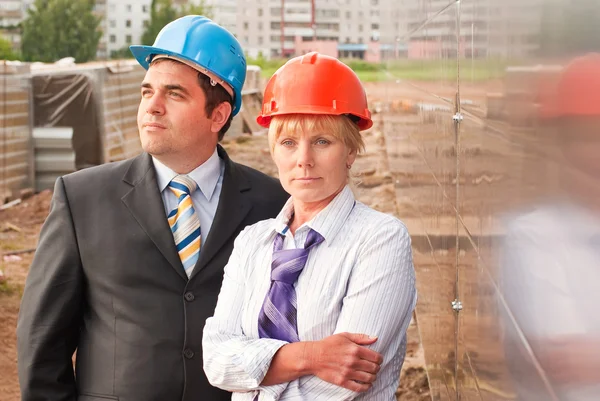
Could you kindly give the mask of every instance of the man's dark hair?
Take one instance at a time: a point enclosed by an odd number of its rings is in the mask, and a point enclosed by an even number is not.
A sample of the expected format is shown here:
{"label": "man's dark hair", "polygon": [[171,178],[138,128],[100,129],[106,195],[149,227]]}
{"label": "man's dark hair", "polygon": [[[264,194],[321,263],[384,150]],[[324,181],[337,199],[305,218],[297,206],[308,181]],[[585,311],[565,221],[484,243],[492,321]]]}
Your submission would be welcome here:
{"label": "man's dark hair", "polygon": [[230,127],[233,116],[234,103],[232,98],[222,86],[218,84],[214,86],[211,85],[209,77],[201,73],[198,73],[198,82],[204,93],[206,98],[205,110],[206,116],[211,116],[215,108],[220,104],[224,102],[227,102],[231,104],[231,112],[228,119],[219,132],[218,140],[221,141]]}

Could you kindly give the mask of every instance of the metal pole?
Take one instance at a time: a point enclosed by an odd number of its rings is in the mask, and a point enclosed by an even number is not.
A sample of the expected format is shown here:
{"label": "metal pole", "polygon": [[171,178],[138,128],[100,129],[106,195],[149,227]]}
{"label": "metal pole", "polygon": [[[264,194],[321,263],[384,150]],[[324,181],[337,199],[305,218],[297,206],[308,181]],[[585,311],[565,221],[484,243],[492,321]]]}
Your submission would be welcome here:
{"label": "metal pole", "polygon": [[0,187],[0,194],[3,198],[0,198],[0,205],[4,203],[4,196],[8,189],[7,182],[7,151],[6,146],[8,134],[7,129],[7,73],[8,75],[7,66],[7,61],[3,59],[2,73],[3,77],[2,92],[2,110],[3,122],[0,131],[2,134],[2,153],[0,153],[0,156],[2,156],[2,179]]}
{"label": "metal pole", "polygon": [[471,82],[475,81],[474,80],[474,24],[472,21],[471,28]]}
{"label": "metal pole", "polygon": [[313,31],[313,41],[316,41],[317,34],[316,29],[316,9],[315,0],[311,0],[311,27]]}
{"label": "metal pole", "polygon": [[281,54],[282,59],[284,56],[284,48],[285,44],[284,43],[285,39],[284,32],[284,14],[285,0],[281,0],[281,13],[280,30],[280,34]]}
{"label": "metal pole", "polygon": [[455,144],[455,211],[455,228],[456,232],[455,241],[455,300],[452,307],[455,311],[455,347],[454,351],[455,363],[454,369],[455,389],[455,400],[460,401],[460,389],[459,380],[460,368],[459,364],[460,358],[458,345],[460,340],[460,319],[459,314],[463,307],[460,296],[460,273],[459,275],[460,262],[459,258],[460,252],[460,244],[459,239],[460,231],[459,227],[460,211],[460,179],[461,175],[460,170],[460,124],[463,118],[461,113],[460,74],[461,42],[461,5],[460,0],[456,0],[456,63],[457,73],[456,78],[455,113],[453,118],[454,122]]}

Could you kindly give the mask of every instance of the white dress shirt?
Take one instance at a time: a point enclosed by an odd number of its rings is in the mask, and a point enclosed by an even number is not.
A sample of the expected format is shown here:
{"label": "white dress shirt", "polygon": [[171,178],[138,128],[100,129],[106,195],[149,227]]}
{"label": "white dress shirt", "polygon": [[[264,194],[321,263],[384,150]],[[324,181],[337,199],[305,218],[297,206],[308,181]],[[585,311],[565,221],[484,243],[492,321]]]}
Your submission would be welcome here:
{"label": "white dress shirt", "polygon": [[[201,247],[205,244],[207,238],[215,216],[219,201],[222,187],[225,164],[219,157],[216,148],[211,157],[204,163],[192,171],[187,175],[197,183],[199,189],[195,191],[191,194],[192,202],[200,222],[201,232]],[[178,200],[174,193],[167,187],[170,182],[177,174],[154,157],[152,157],[157,176],[157,180],[160,192],[162,197],[166,215],[178,206]]]}
{"label": "white dress shirt", "polygon": [[[502,262],[501,283],[504,297],[521,330],[530,342],[535,353],[547,342],[566,337],[595,339],[600,344],[600,315],[597,308],[600,303],[600,217],[573,204],[560,203],[553,205],[540,206],[537,210],[514,218],[509,224]],[[575,401],[595,401],[600,399],[600,382],[589,383],[551,383],[560,399]],[[514,380],[518,391],[524,399],[535,401],[545,401],[549,398],[536,381],[516,376]],[[521,342],[517,332],[512,329],[512,321],[506,317],[507,335],[511,341]],[[517,367],[530,362],[517,352],[509,362]]]}
{"label": "white dress shirt", "polygon": [[[355,400],[394,401],[406,347],[406,333],[416,301],[415,279],[409,235],[405,226],[395,217],[378,212],[356,201],[349,187],[345,187],[331,203],[311,220],[297,229],[294,236],[286,227],[293,210],[292,198],[288,201],[277,218],[266,220],[245,228],[236,239],[233,252],[225,270],[224,279],[214,315],[206,321],[203,339],[204,369],[212,385],[234,392],[232,401],[252,401],[258,393],[260,401],[273,400]],[[305,376],[291,382],[272,386],[260,386],[274,355],[286,342],[273,339],[260,339],[258,332],[258,315],[269,288],[273,245],[276,233],[285,234],[284,249],[302,248],[311,227],[326,239],[311,250],[304,268],[295,286],[297,297],[297,322],[300,341],[316,341],[340,332],[361,333],[379,337],[377,341],[369,347],[383,355],[384,360],[374,385],[367,393],[357,393],[326,382],[315,376]]]}

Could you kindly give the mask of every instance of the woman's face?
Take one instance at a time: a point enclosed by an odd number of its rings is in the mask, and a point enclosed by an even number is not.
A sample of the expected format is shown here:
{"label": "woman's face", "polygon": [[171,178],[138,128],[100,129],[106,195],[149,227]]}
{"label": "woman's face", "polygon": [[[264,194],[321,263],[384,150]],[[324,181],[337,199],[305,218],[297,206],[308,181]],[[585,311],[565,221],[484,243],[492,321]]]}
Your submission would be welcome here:
{"label": "woman's face", "polygon": [[349,150],[343,142],[331,134],[324,132],[288,132],[284,130],[275,141],[273,149],[273,159],[279,170],[279,177],[283,187],[295,200],[307,203],[320,202],[336,194],[347,184],[348,176],[348,165],[352,165],[356,156],[356,152]]}
{"label": "woman's face", "polygon": [[562,122],[562,129],[560,135],[562,151],[566,159],[570,164],[573,167],[596,180],[600,180],[600,117],[573,117]]}

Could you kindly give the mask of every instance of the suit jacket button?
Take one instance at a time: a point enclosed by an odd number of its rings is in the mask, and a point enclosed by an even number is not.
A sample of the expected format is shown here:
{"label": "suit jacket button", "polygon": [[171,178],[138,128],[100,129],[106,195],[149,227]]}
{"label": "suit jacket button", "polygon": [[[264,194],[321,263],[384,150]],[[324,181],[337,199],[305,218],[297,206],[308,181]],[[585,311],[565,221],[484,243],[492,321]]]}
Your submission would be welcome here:
{"label": "suit jacket button", "polygon": [[184,295],[184,299],[189,302],[193,301],[195,298],[194,294],[191,292],[186,292]]}
{"label": "suit jacket button", "polygon": [[183,353],[185,358],[190,359],[192,359],[194,357],[194,353],[191,349],[187,348],[186,348]]}

